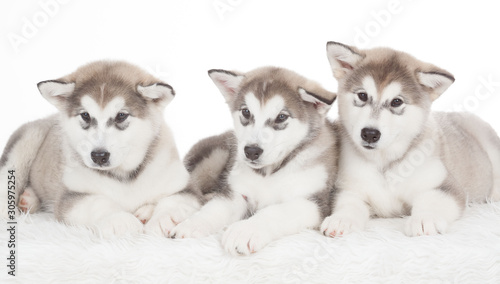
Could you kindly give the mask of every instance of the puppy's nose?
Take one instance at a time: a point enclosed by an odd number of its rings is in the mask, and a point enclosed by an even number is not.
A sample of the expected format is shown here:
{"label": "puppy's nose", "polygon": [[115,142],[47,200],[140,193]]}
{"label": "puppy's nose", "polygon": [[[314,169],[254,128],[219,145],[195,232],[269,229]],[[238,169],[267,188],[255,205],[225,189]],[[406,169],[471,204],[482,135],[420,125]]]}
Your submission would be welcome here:
{"label": "puppy's nose", "polygon": [[381,135],[380,131],[376,129],[372,128],[363,128],[361,131],[361,136],[363,140],[369,143],[374,143],[378,141],[380,139]]}
{"label": "puppy's nose", "polygon": [[259,148],[261,147],[253,146],[246,146],[244,149],[245,154],[247,158],[253,161],[257,160],[263,152],[263,149]]}
{"label": "puppy's nose", "polygon": [[106,151],[102,150],[97,150],[99,151],[95,151],[91,152],[91,159],[94,160],[92,161],[100,166],[101,166],[109,161],[110,153]]}

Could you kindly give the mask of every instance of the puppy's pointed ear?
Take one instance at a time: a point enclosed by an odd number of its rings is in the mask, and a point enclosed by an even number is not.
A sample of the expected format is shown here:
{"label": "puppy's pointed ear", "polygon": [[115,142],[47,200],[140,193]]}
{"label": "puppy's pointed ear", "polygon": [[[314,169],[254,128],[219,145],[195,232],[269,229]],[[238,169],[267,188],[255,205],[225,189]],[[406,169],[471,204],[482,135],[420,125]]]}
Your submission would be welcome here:
{"label": "puppy's pointed ear", "polygon": [[37,86],[40,92],[44,98],[59,109],[62,108],[67,98],[73,94],[75,88],[75,84],[56,80],[49,80],[43,81],[38,83]]}
{"label": "puppy's pointed ear", "polygon": [[327,56],[333,72],[334,77],[338,80],[342,79],[345,75],[353,70],[356,66],[363,58],[363,57],[360,53],[355,47],[352,47],[336,42],[331,41],[327,43]]}
{"label": "puppy's pointed ear", "polygon": [[242,80],[245,79],[243,75],[228,71],[219,69],[213,69],[208,71],[208,74],[223,95],[225,99],[226,103],[232,102],[240,89]]}
{"label": "puppy's pointed ear", "polygon": [[335,100],[337,96],[336,94],[323,89],[322,90],[316,89],[315,93],[308,91],[303,88],[299,87],[298,92],[303,100],[309,103],[312,103],[318,112],[319,113],[324,116],[328,112]]}
{"label": "puppy's pointed ear", "polygon": [[437,70],[427,71],[428,72],[418,71],[417,76],[419,82],[429,93],[431,100],[433,101],[439,97],[455,80],[452,74],[444,70],[438,69]]}
{"label": "puppy's pointed ear", "polygon": [[175,92],[171,86],[167,84],[163,83],[157,83],[150,85],[146,86],[138,85],[137,88],[138,93],[143,96],[147,100],[151,101],[162,107],[164,107],[170,103],[175,96]]}

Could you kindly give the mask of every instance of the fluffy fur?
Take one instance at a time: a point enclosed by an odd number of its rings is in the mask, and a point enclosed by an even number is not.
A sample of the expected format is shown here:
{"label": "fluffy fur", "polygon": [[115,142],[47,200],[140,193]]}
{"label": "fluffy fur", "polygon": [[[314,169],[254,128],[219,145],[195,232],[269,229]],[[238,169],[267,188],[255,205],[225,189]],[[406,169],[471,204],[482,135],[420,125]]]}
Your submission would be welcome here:
{"label": "fluffy fur", "polygon": [[[223,251],[220,244],[222,232],[205,238],[175,240],[142,235],[103,240],[83,229],[65,226],[55,221],[51,215],[45,213],[21,216],[18,220],[19,224],[17,234],[19,249],[17,256],[19,266],[17,277],[8,276],[5,264],[0,267],[0,282],[5,283],[90,283],[111,283],[115,282],[138,283],[282,283],[286,284],[343,282],[356,283],[500,283],[500,225],[500,202],[490,204],[476,204],[466,209],[462,218],[452,224],[447,234],[417,238],[408,238],[401,232],[408,218],[395,218],[373,219],[367,222],[365,231],[351,234],[341,238],[326,238],[316,231],[308,230],[276,240],[257,253],[246,257],[233,257]],[[0,244],[7,244],[9,234],[3,232],[0,236]]]}
{"label": "fluffy fur", "polygon": [[498,193],[500,182],[500,140],[492,128],[474,115],[466,113],[431,113],[431,105],[455,80],[449,72],[427,63],[422,62],[407,54],[386,48],[361,50],[330,41],[327,46],[328,57],[335,77],[339,83],[339,123],[342,134],[337,187],[340,191],[333,204],[333,214],[324,221],[321,228],[324,234],[334,237],[364,228],[370,216],[391,217],[410,215],[404,231],[410,236],[442,234],[461,215],[467,201],[483,202]]}

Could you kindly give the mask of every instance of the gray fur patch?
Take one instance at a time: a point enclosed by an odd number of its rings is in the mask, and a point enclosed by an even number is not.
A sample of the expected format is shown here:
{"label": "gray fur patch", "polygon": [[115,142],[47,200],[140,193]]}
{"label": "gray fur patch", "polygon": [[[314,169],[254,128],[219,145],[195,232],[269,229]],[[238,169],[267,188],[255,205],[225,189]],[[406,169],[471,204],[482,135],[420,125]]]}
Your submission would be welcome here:
{"label": "gray fur patch", "polygon": [[[184,163],[190,175],[189,186],[190,190],[203,197],[208,196],[218,195],[227,197],[231,195],[231,191],[227,183],[227,176],[232,168],[235,160],[236,150],[236,138],[233,132],[229,131],[220,135],[206,138],[194,145],[184,159]],[[216,151],[221,151],[215,156]],[[220,159],[226,159],[221,161]]]}
{"label": "gray fur patch", "polygon": [[252,168],[253,171],[257,174],[262,175],[260,176],[264,177],[268,174],[267,173],[264,169],[260,168],[258,169]]}
{"label": "gray fur patch", "polygon": [[86,193],[82,193],[66,190],[61,196],[55,206],[54,211],[55,216],[58,221],[64,221],[64,217],[69,210],[74,207],[76,203],[80,201],[84,198],[90,195]]}
{"label": "gray fur patch", "polygon": [[286,128],[288,125],[288,123],[287,122],[279,123],[274,123],[276,122],[272,119],[267,119],[265,123],[267,127],[268,126],[271,127],[275,130],[278,131],[286,129]]}
{"label": "gray fur patch", "polygon": [[107,122],[106,123],[106,127],[110,127],[114,125],[114,119],[113,118],[109,118]]}
{"label": "gray fur patch", "polygon": [[248,126],[251,122],[253,125],[254,121],[253,116],[249,119],[245,119],[244,117],[240,116],[240,123],[244,126]]}
{"label": "gray fur patch", "polygon": [[127,129],[130,124],[128,121],[127,121],[120,123],[116,123],[115,126],[117,129],[122,131],[126,129]]}
{"label": "gray fur patch", "polygon": [[14,147],[21,138],[26,131],[28,127],[27,125],[23,125],[12,134],[7,143],[2,155],[0,159],[0,168],[5,166],[9,157],[10,152],[12,151]]}
{"label": "gray fur patch", "polygon": [[400,115],[399,116],[404,114],[405,110],[405,108],[404,107],[401,107],[397,108],[389,108],[389,110],[390,110],[392,114],[396,115]]}
{"label": "gray fur patch", "polygon": [[332,203],[333,205],[332,199],[336,190],[332,185],[331,189],[325,188],[324,190],[317,192],[307,199],[313,202],[318,206],[318,210],[320,213],[321,219],[323,219],[332,214]]}

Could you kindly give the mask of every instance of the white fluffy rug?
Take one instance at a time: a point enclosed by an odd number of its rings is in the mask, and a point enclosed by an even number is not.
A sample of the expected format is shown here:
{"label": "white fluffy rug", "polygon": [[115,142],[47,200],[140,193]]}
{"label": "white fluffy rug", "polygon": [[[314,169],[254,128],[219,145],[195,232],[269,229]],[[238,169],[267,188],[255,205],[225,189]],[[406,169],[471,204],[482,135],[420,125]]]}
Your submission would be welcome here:
{"label": "white fluffy rug", "polygon": [[[223,251],[219,243],[221,235],[198,239],[175,240],[146,236],[131,236],[110,240],[101,240],[85,229],[65,226],[54,221],[53,217],[47,213],[24,215],[19,218],[17,241],[19,249],[17,257],[17,277],[7,276],[6,265],[2,264],[0,283],[204,283],[500,283],[500,202],[491,204],[473,205],[467,209],[462,219],[456,222],[447,234],[443,235],[411,238],[405,236],[402,232],[405,219],[380,219],[371,221],[366,231],[345,236],[338,239],[327,238],[314,231],[307,231],[275,241],[261,251],[248,257],[232,257]],[[3,263],[7,254],[7,233],[3,230],[0,238]]]}

